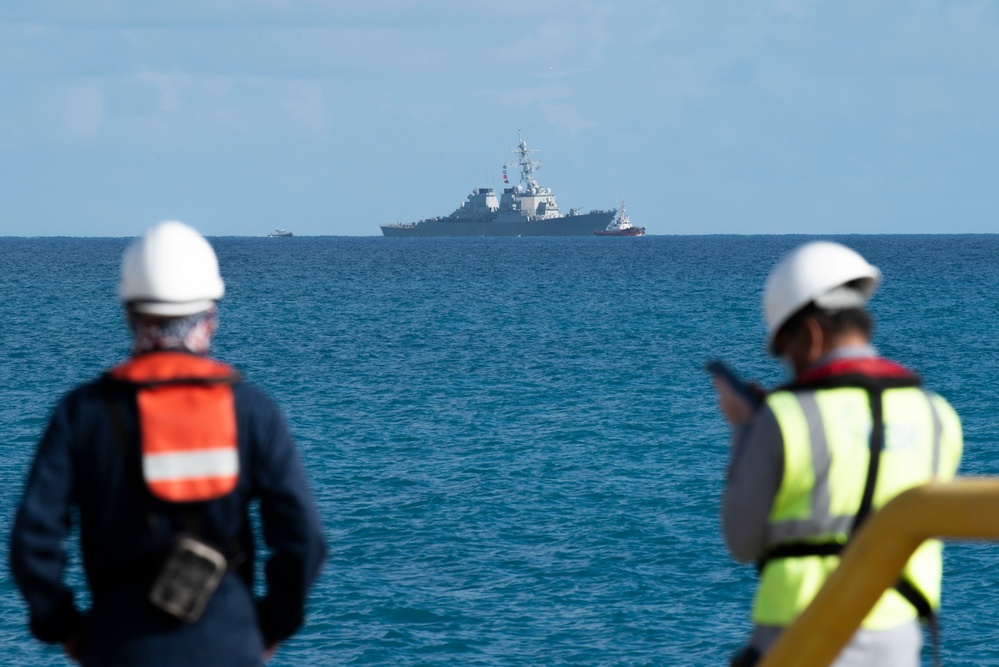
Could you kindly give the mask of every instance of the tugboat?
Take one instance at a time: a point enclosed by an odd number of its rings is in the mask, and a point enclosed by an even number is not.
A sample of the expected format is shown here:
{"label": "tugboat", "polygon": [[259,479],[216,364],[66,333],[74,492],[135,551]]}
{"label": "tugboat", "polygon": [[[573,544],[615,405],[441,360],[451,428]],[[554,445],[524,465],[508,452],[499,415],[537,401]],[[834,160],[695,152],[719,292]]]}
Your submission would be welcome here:
{"label": "tugboat", "polygon": [[[590,236],[593,229],[603,227],[613,219],[615,210],[593,210],[587,213],[572,208],[567,214],[560,211],[550,188],[540,186],[533,176],[542,164],[531,159],[530,155],[539,151],[530,148],[521,137],[519,143],[512,152],[519,157],[518,163],[503,165],[503,181],[506,186],[499,197],[492,187],[475,188],[454,212],[447,216],[424,219],[417,222],[386,224],[380,226],[384,236],[431,237],[454,236]],[[512,187],[507,177],[507,166],[519,166],[521,173],[520,184]]]}
{"label": "tugboat", "polygon": [[594,235],[601,236],[639,237],[645,235],[645,228],[633,226],[630,222],[630,217],[627,215],[624,202],[622,201],[619,215],[610,223],[606,229],[594,231]]}
{"label": "tugboat", "polygon": [[293,237],[294,235],[293,233],[282,229],[278,229],[268,235],[268,237],[272,238],[289,237]]}

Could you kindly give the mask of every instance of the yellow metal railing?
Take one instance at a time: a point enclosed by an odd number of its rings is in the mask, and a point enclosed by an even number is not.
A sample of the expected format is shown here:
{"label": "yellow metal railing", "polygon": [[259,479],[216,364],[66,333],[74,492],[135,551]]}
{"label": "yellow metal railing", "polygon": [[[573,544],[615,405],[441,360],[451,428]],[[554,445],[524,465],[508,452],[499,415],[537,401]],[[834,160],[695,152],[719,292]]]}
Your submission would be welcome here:
{"label": "yellow metal railing", "polygon": [[999,478],[963,478],[947,483],[932,483],[909,490],[894,499],[868,519],[843,553],[839,567],[834,571],[812,603],[780,637],[760,663],[758,667],[789,667],[793,665],[828,667],[848,642],[864,618],[886,589],[894,585],[910,556],[927,538],[999,540]]}

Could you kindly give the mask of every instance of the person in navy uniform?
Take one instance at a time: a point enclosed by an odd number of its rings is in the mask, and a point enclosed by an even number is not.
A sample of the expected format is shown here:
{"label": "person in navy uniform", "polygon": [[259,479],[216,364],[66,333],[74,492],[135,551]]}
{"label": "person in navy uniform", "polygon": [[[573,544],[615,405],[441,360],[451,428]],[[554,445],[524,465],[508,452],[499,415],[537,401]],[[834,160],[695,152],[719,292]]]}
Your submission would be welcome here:
{"label": "person in navy uniform", "polygon": [[[29,608],[31,633],[43,642],[62,644],[69,657],[85,665],[166,665],[259,666],[302,625],[307,594],[326,556],[318,514],[290,433],[277,406],[230,367],[206,356],[217,323],[216,303],[225,293],[215,253],[201,234],[177,221],[156,225],[124,252],[119,293],[135,338],[130,359],[95,380],[73,390],[58,403],[36,453],[11,536],[10,567]],[[63,580],[72,509],[78,510],[82,560],[92,601],[89,611],[81,611]],[[269,555],[264,566],[266,591],[261,599],[253,599],[254,543],[249,506],[259,501],[259,523]],[[168,603],[201,600],[178,615]],[[194,542],[201,551],[184,551],[181,545]]]}

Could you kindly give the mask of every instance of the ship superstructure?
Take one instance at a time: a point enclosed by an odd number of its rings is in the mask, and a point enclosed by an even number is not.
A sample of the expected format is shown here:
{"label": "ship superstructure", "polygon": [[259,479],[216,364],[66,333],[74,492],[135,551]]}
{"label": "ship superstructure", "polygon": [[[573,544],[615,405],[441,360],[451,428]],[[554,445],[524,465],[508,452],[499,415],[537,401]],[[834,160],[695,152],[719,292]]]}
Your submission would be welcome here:
{"label": "ship superstructure", "polygon": [[[457,209],[448,216],[425,219],[414,223],[401,223],[381,225],[384,236],[589,236],[597,229],[604,229],[616,215],[614,210],[593,210],[585,214],[573,208],[567,214],[560,211],[551,189],[539,185],[535,177],[542,164],[530,157],[539,151],[530,148],[521,136],[517,147],[512,152],[519,157],[517,162],[503,165],[504,190],[499,197],[492,187],[476,188]],[[509,186],[507,170],[511,165],[520,168],[520,184]]]}

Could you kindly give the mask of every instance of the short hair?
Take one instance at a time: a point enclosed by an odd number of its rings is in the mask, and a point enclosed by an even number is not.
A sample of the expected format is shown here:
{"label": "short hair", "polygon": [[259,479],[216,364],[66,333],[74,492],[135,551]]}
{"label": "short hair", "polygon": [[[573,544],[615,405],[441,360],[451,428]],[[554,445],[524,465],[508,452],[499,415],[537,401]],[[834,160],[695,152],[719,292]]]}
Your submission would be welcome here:
{"label": "short hair", "polygon": [[126,306],[127,319],[131,322],[148,322],[156,324],[163,324],[171,320],[183,319],[189,316],[173,316],[155,315],[134,309],[130,304]]}
{"label": "short hair", "polygon": [[820,308],[812,302],[807,305],[792,316],[779,330],[774,339],[773,348],[778,356],[782,353],[790,338],[796,334],[806,319],[810,317],[814,318],[825,335],[831,337],[835,337],[848,332],[857,332],[869,339],[873,332],[873,319],[870,313],[864,308],[849,308],[837,310],[829,310]]}

